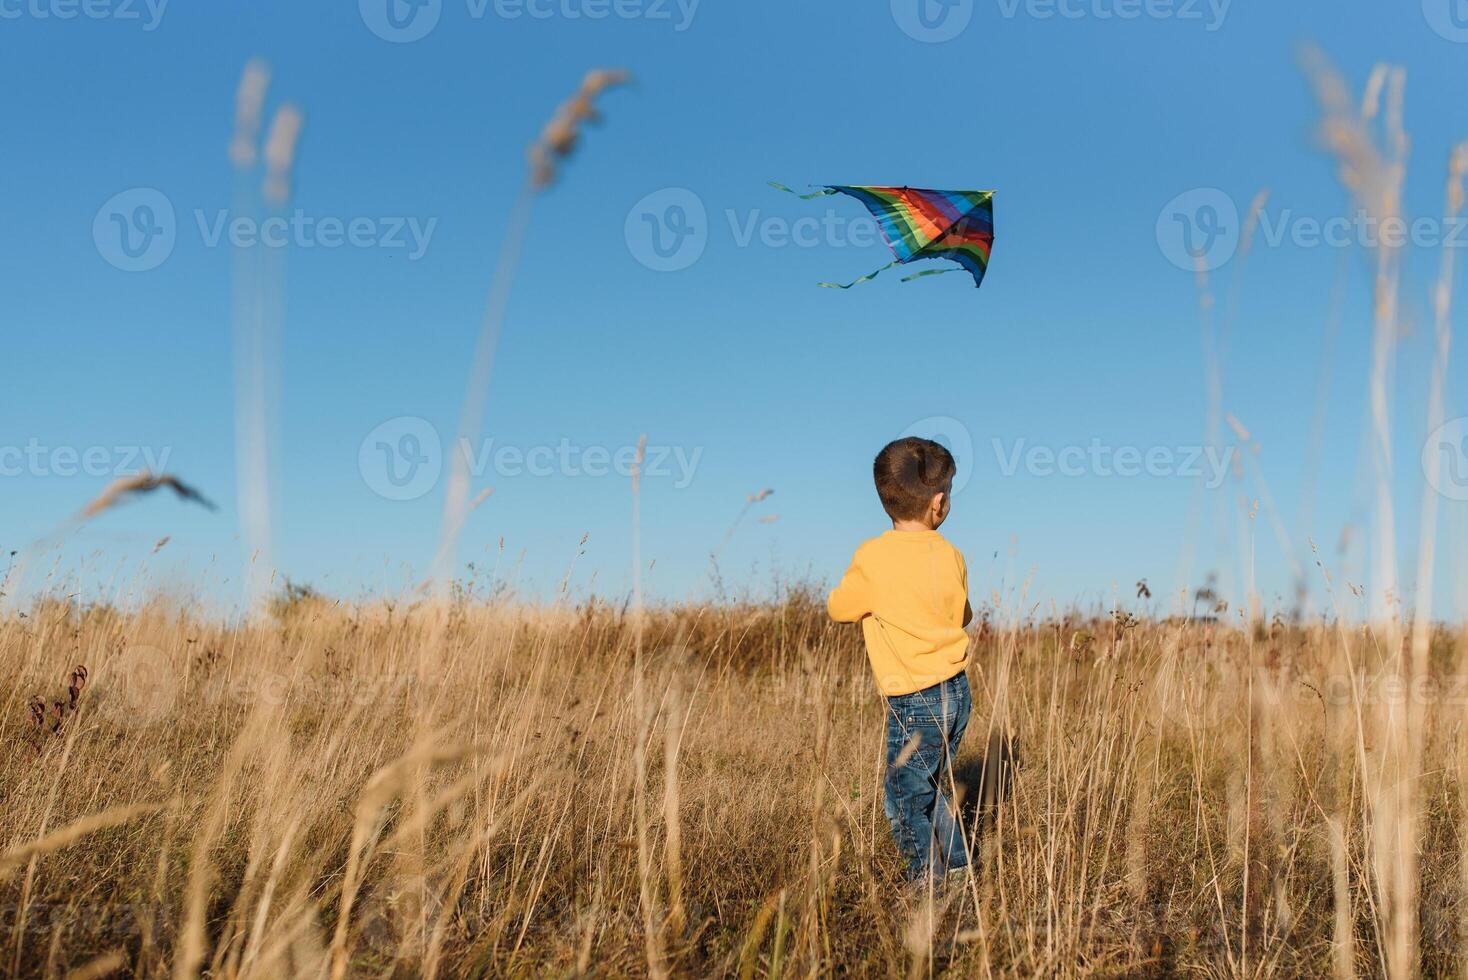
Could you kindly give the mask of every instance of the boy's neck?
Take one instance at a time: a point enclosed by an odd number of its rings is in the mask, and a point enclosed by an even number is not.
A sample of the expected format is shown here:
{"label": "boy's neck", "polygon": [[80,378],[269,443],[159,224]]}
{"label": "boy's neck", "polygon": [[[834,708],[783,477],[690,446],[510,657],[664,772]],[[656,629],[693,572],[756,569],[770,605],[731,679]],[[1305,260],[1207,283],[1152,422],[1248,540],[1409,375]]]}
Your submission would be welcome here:
{"label": "boy's neck", "polygon": [[924,520],[903,520],[893,522],[893,530],[901,532],[924,532],[935,531],[936,529]]}

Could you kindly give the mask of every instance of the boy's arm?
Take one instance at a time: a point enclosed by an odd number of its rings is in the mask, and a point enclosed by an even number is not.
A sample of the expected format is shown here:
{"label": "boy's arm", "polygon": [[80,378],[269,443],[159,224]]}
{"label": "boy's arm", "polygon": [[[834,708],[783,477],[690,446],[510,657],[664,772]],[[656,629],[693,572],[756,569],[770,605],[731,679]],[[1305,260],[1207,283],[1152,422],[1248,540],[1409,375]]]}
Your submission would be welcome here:
{"label": "boy's arm", "polygon": [[966,563],[960,551],[957,555],[962,589],[965,599],[965,604],[962,622],[962,627],[967,628],[973,620],[973,611],[969,599],[968,580]]}
{"label": "boy's arm", "polygon": [[860,567],[858,559],[854,558],[839,584],[828,596],[828,612],[832,619],[838,622],[857,622],[872,614],[868,584],[865,574]]}

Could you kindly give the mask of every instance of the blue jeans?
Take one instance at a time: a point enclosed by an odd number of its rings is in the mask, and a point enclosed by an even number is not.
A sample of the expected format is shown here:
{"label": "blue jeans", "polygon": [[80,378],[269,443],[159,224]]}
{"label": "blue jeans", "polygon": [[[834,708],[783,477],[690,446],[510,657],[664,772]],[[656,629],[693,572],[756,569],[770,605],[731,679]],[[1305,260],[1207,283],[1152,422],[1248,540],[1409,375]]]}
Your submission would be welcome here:
{"label": "blue jeans", "polygon": [[942,787],[967,725],[971,709],[971,691],[965,672],[947,681],[910,694],[887,698],[887,742],[884,809],[905,864],[904,873],[909,880],[921,880],[929,875],[940,878],[948,870],[965,867],[970,862],[963,835]]}

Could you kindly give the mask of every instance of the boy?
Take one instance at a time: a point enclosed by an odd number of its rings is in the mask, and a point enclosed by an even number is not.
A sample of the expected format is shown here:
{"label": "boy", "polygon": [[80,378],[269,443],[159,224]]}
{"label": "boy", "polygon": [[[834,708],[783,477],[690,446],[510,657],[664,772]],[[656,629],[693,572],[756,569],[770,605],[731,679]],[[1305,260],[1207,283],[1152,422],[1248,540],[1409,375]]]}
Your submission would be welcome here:
{"label": "boy", "polygon": [[965,629],[973,617],[968,601],[966,564],[961,554],[936,531],[948,516],[955,461],[947,449],[934,441],[906,437],[886,445],[874,460],[874,479],[881,502],[893,529],[863,543],[828,602],[829,614],[838,622],[861,622],[869,659],[888,707],[884,810],[905,863],[904,876],[913,881],[936,879],[967,866],[969,860],[962,834],[940,787],[969,720],[971,697],[967,675],[969,639]]}

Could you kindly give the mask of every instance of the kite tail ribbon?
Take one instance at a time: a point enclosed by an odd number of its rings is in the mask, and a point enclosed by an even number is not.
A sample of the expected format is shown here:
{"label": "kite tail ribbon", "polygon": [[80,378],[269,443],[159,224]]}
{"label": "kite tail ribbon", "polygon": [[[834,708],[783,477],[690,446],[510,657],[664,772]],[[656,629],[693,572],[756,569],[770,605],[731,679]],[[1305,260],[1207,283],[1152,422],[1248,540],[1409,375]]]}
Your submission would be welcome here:
{"label": "kite tail ribbon", "polygon": [[[827,282],[821,282],[816,285],[825,288],[847,289],[875,278],[882,272],[892,268],[903,263],[899,260],[880,268],[847,284],[842,284]],[[911,276],[903,280],[904,282],[917,276]]]}
{"label": "kite tail ribbon", "polygon": [[906,283],[923,277],[955,272],[962,272],[967,270],[957,267],[952,268],[934,269],[924,270],[905,277],[900,281]]}
{"label": "kite tail ribbon", "polygon": [[780,183],[771,180],[766,182],[774,188],[796,196],[802,200],[810,200],[826,196],[831,196],[841,192],[832,188],[826,187],[809,194],[802,194]]}
{"label": "kite tail ribbon", "polygon": [[[771,180],[767,182],[771,187],[791,194],[803,200],[810,200],[822,197],[835,195],[842,192],[830,187],[825,187],[808,194],[801,194],[785,185]],[[844,284],[829,282],[821,282],[816,285],[824,288],[847,289],[864,282],[869,281],[888,269],[901,264],[901,261],[895,261],[851,282]]]}

